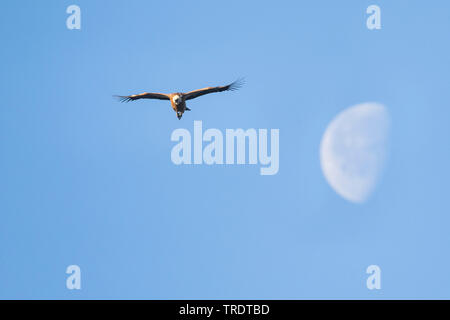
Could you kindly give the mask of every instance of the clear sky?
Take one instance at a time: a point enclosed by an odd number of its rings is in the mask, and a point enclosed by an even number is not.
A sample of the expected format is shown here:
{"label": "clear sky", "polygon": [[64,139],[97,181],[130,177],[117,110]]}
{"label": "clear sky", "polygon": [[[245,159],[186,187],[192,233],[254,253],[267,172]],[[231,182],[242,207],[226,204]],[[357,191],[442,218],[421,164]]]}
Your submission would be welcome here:
{"label": "clear sky", "polygon": [[[446,1],[309,1],[86,1],[20,1],[2,2],[0,25],[1,43],[0,168],[0,298],[63,298],[185,299],[418,298],[450,298],[449,168],[450,66],[450,3]],[[392,121],[388,158],[379,184],[367,202],[355,205],[339,196],[324,179],[319,160],[319,143],[328,124],[343,109],[369,100],[385,104]],[[169,140],[174,128],[188,128],[192,133],[194,120],[202,120],[204,128],[278,128],[280,132],[280,169],[276,176],[260,176],[258,166],[175,166],[169,156],[175,143]],[[208,86],[225,84],[245,75],[247,84],[239,91],[206,96],[188,103],[191,110],[179,122],[167,101],[139,101],[122,105],[111,97],[115,94],[186,91]],[[81,266],[82,290],[67,290],[65,269],[71,264]],[[382,269],[381,291],[366,289],[366,268],[374,263]],[[381,7],[382,30],[368,30],[366,8],[373,3]],[[67,7],[73,3],[81,6],[81,30],[66,29]]]}

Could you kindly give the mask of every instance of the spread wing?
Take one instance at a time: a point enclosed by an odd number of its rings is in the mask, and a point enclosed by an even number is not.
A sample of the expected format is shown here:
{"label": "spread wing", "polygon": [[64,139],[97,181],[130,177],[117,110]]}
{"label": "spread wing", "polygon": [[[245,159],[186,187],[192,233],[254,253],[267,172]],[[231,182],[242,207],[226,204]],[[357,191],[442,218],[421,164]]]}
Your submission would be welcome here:
{"label": "spread wing", "polygon": [[114,96],[116,97],[122,102],[127,102],[136,100],[141,99],[153,99],[166,100],[170,100],[169,96],[165,94],[159,93],[144,93],[140,94],[127,96]]}
{"label": "spread wing", "polygon": [[239,89],[244,83],[243,79],[239,79],[228,85],[224,86],[213,87],[209,87],[192,91],[184,94],[185,101],[186,100],[188,100],[196,98],[200,96],[208,94],[217,92],[230,91],[234,91]]}

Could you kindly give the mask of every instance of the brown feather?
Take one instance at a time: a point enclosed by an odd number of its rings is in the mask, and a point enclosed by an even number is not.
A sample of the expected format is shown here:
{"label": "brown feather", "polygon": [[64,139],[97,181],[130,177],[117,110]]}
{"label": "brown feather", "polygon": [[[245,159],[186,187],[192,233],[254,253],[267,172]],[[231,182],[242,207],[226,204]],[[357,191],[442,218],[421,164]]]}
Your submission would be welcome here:
{"label": "brown feather", "polygon": [[144,93],[140,94],[127,96],[114,96],[116,97],[122,102],[127,102],[136,100],[141,99],[153,99],[166,100],[170,100],[170,99],[169,95],[164,94],[160,93]]}
{"label": "brown feather", "polygon": [[244,82],[243,79],[239,79],[228,85],[224,86],[213,87],[209,87],[192,91],[189,92],[184,94],[184,99],[187,100],[194,99],[200,96],[208,94],[217,92],[230,91],[238,90],[242,86]]}

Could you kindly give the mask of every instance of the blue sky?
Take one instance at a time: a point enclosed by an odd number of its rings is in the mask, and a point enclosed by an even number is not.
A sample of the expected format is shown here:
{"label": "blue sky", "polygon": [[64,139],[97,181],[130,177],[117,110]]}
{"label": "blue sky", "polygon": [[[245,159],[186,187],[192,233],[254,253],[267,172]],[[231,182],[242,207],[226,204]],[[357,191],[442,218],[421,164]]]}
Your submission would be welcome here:
{"label": "blue sky", "polygon": [[[29,1],[6,1],[2,6],[1,33],[0,176],[0,298],[67,299],[123,298],[128,299],[181,299],[426,298],[449,298],[450,285],[448,248],[450,244],[448,195],[450,174],[449,164],[450,68],[450,3],[441,0],[430,5],[423,1],[229,1],[225,4],[208,1]],[[362,204],[351,204],[333,191],[320,171],[319,146],[324,130],[335,115],[351,105],[375,100],[387,106],[392,122],[388,159],[380,182],[370,199]],[[258,166],[175,166],[170,159],[172,130],[179,128],[193,129],[193,120],[202,120],[204,128],[280,128],[280,170],[276,176],[260,176]],[[112,99],[112,95],[154,91],[161,92],[186,91],[210,85],[225,84],[245,75],[247,84],[238,92],[205,96],[188,104],[193,109],[178,122],[167,101],[141,101],[125,105]],[[366,8],[373,3],[381,6],[382,30],[371,31],[366,28]],[[66,268],[74,263],[82,269],[82,290],[66,290]],[[382,290],[367,290],[365,269],[373,263],[382,269]],[[82,30],[66,29],[66,8],[73,3],[81,6]]]}

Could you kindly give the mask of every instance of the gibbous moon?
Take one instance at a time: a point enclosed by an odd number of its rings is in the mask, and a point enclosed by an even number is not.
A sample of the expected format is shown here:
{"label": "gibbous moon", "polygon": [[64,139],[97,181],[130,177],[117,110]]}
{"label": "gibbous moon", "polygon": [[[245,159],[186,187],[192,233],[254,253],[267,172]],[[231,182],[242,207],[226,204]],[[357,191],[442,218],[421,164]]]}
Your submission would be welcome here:
{"label": "gibbous moon", "polygon": [[329,124],[322,138],[320,149],[320,158],[322,170],[326,179],[332,188],[342,197],[352,202],[359,203],[365,202],[375,187],[383,167],[387,150],[387,143],[390,120],[387,110],[383,105],[376,103],[363,103],[346,109],[338,114]]}

